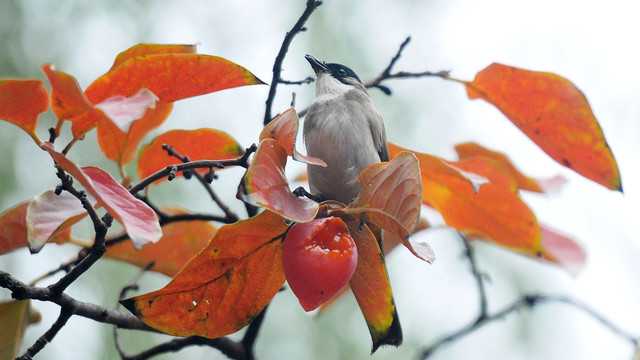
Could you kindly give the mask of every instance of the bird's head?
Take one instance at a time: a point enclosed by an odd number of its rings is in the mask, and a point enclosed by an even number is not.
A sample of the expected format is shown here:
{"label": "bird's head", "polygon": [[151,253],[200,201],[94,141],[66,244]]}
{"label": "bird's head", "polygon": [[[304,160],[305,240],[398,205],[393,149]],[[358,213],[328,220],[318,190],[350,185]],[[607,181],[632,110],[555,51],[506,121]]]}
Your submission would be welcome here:
{"label": "bird's head", "polygon": [[332,93],[345,93],[351,90],[357,89],[366,92],[365,88],[361,81],[354,71],[347,66],[335,63],[327,63],[319,60],[311,55],[306,55],[305,57],[313,69],[316,75],[316,96]]}

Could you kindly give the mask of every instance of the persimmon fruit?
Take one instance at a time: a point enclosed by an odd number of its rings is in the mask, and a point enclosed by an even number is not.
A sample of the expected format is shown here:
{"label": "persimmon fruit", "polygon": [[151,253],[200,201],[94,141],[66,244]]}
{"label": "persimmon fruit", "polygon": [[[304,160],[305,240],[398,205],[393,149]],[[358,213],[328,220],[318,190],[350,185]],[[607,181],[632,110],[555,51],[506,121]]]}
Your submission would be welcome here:
{"label": "persimmon fruit", "polygon": [[299,223],[292,226],[286,235],[283,247],[283,269],[289,285],[305,311],[312,311],[335,295],[348,283],[356,268],[358,256],[355,243],[348,230],[346,225],[340,218],[334,217],[316,219],[306,223]]}

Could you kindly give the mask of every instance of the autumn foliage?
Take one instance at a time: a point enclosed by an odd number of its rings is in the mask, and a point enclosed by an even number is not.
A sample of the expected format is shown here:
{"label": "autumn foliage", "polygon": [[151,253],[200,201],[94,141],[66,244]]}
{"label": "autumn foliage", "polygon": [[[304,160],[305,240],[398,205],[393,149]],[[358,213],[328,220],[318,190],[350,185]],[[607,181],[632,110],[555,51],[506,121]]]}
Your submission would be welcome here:
{"label": "autumn foliage", "polygon": [[[4,211],[0,218],[0,254],[27,247],[35,253],[48,243],[91,243],[95,239],[73,239],[70,227],[87,215],[97,222],[95,208],[104,208],[112,219],[120,223],[125,233],[106,236],[106,257],[140,266],[172,277],[164,288],[120,301],[123,306],[153,329],[176,336],[222,337],[242,329],[259,315],[288,279],[305,310],[315,309],[344,287],[350,288],[358,303],[371,336],[374,351],[383,344],[399,345],[403,338],[382,249],[377,241],[382,235],[390,246],[401,244],[416,257],[430,263],[436,258],[428,244],[415,242],[411,237],[418,229],[422,205],[438,210],[447,224],[468,238],[491,242],[519,254],[542,259],[576,274],[586,262],[581,244],[539,223],[534,213],[520,197],[521,191],[551,192],[561,179],[534,179],[517,170],[506,155],[473,143],[455,145],[459,159],[446,159],[389,144],[391,161],[370,166],[361,173],[362,192],[353,203],[318,202],[292,193],[285,170],[288,159],[325,167],[324,161],[302,155],[294,143],[300,122],[295,108],[287,109],[255,137],[257,148],[243,149],[231,135],[215,129],[172,130],[147,140],[146,135],[169,119],[174,101],[230,88],[263,83],[246,69],[224,58],[196,53],[195,46],[139,44],[118,55],[110,69],[82,92],[74,77],[47,64],[42,67],[52,89],[48,92],[41,80],[0,79],[0,118],[23,129],[52,160],[62,185]],[[470,99],[482,99],[494,105],[554,160],[609,189],[622,191],[617,164],[584,95],[570,81],[552,73],[535,72],[494,63],[478,73],[473,82],[444,77],[465,85]],[[154,207],[140,192],[146,187],[179,176],[204,176],[227,166],[226,160],[247,168],[238,190],[237,199],[264,210],[252,217],[219,225],[189,216],[188,209]],[[91,131],[96,130],[99,147],[106,158],[116,162],[122,173],[115,175],[93,166],[80,167],[73,161],[73,145]],[[291,271],[324,260],[325,250],[332,255],[334,234],[338,248],[352,256],[346,260],[333,258],[338,275],[317,275],[315,270]],[[58,120],[46,141],[37,132],[39,115],[51,108]],[[65,121],[71,122],[71,142],[63,145],[58,142]],[[330,224],[331,238],[326,239],[314,232],[318,222]],[[125,175],[123,167],[137,158],[137,180]],[[321,285],[321,290],[307,287],[306,273]],[[305,259],[305,246],[314,246],[321,250]],[[15,302],[23,317],[29,306],[27,302]],[[85,190],[72,190],[71,179]],[[327,285],[325,276],[337,281]]]}

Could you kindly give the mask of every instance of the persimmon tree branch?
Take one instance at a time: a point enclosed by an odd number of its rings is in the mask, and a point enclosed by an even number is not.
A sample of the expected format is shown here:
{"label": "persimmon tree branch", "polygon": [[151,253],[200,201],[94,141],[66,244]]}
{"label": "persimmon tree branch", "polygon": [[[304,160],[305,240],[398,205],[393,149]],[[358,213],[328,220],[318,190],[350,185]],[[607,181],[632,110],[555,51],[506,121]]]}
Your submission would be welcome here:
{"label": "persimmon tree branch", "polygon": [[[225,214],[225,218],[223,222],[230,223],[238,222],[239,218],[217,195],[211,185],[211,181],[216,177],[213,166],[208,174],[207,179],[197,171],[190,172],[191,176],[195,176],[205,189],[211,198]],[[175,157],[184,163],[188,163],[190,161],[189,157],[180,154],[170,145],[163,144],[162,148],[171,156]],[[188,173],[184,172],[186,177]]]}
{"label": "persimmon tree branch", "polygon": [[391,95],[391,90],[386,86],[382,85],[382,82],[391,79],[434,77],[447,78],[450,72],[446,71],[430,72],[432,71],[414,72],[410,72],[402,71],[393,73],[392,71],[397,62],[400,58],[404,49],[410,41],[412,37],[408,36],[401,44],[398,50],[391,60],[387,67],[375,78],[365,83],[365,87],[370,88],[377,88],[382,91],[387,95]]}
{"label": "persimmon tree branch", "polygon": [[254,143],[252,146],[246,149],[244,154],[236,159],[222,160],[204,160],[192,161],[185,163],[168,166],[164,169],[158,171],[135,184],[128,190],[134,195],[147,187],[152,183],[165,177],[172,181],[177,172],[187,170],[202,168],[208,169],[215,168],[222,168],[230,166],[240,166],[246,168],[249,166],[248,159],[252,153],[256,151],[257,147]]}
{"label": "persimmon tree branch", "polygon": [[120,328],[153,331],[155,331],[131,314],[117,311],[98,305],[80,301],[64,293],[57,294],[48,287],[44,287],[30,286],[14,278],[9,274],[0,270],[0,287],[8,289],[11,293],[12,298],[19,300],[31,299],[35,300],[52,302],[63,308],[71,309],[72,314],[84,317],[100,322],[116,325]]}
{"label": "persimmon tree branch", "polygon": [[[392,94],[391,90],[388,86],[381,84],[390,79],[405,79],[412,78],[435,77],[446,79],[451,79],[449,76],[450,71],[443,70],[435,72],[430,71],[414,72],[401,71],[397,72],[392,72],[394,67],[399,59],[401,58],[403,51],[410,41],[412,37],[408,36],[401,44],[397,52],[392,58],[386,68],[375,78],[364,83],[366,88],[376,88],[388,95]],[[304,108],[297,113],[302,118],[306,113],[309,108]],[[300,84],[309,83],[304,80],[299,82],[291,82]]]}
{"label": "persimmon tree branch", "polygon": [[54,294],[61,294],[69,285],[75,281],[97,261],[100,259],[106,250],[104,243],[107,230],[111,226],[112,219],[108,212],[104,217],[100,218],[90,201],[88,200],[85,192],[75,189],[73,185],[73,179],[60,168],[58,168],[57,175],[61,181],[61,185],[56,188],[56,193],[63,191],[67,191],[80,200],[93,223],[95,234],[95,240],[93,246],[89,249],[87,257],[85,257],[73,267],[57,282],[49,286],[50,291]]}
{"label": "persimmon tree branch", "polygon": [[[314,0],[307,0],[306,6],[304,11],[292,28],[286,34],[279,51],[275,59],[272,71],[273,75],[269,90],[268,96],[266,102],[266,106],[263,124],[266,125],[272,120],[272,107],[278,84],[286,82],[281,78],[282,66],[290,45],[296,35],[301,32],[306,31],[304,25],[312,14],[322,3],[322,1]],[[310,82],[309,78],[308,78],[299,83]]]}
{"label": "persimmon tree branch", "polygon": [[65,307],[61,307],[59,316],[52,326],[22,355],[16,358],[16,360],[29,360],[33,358],[38,352],[44,348],[46,344],[52,341],[62,327],[66,325],[67,322],[73,314],[71,309]]}
{"label": "persimmon tree branch", "polygon": [[616,325],[604,316],[586,304],[567,296],[560,295],[538,294],[527,294],[522,296],[500,310],[490,314],[488,311],[487,300],[484,285],[484,275],[478,268],[473,248],[465,237],[461,235],[465,248],[464,256],[469,260],[472,275],[475,280],[480,303],[478,315],[467,325],[440,339],[421,351],[420,359],[426,359],[446,345],[451,344],[467,335],[492,322],[502,319],[511,314],[519,311],[523,309],[532,309],[542,304],[549,304],[553,303],[564,304],[581,311],[607,329],[616,335],[629,342],[634,348],[638,346],[640,342],[640,336],[634,336]]}

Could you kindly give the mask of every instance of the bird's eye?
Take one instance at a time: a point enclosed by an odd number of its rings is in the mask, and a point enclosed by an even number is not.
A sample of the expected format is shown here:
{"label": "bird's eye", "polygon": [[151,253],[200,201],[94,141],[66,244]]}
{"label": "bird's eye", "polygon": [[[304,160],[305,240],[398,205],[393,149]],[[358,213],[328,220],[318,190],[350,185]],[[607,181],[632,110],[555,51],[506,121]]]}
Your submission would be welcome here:
{"label": "bird's eye", "polygon": [[347,71],[345,69],[341,68],[340,67],[337,71],[337,73],[341,76],[345,76],[347,75]]}

